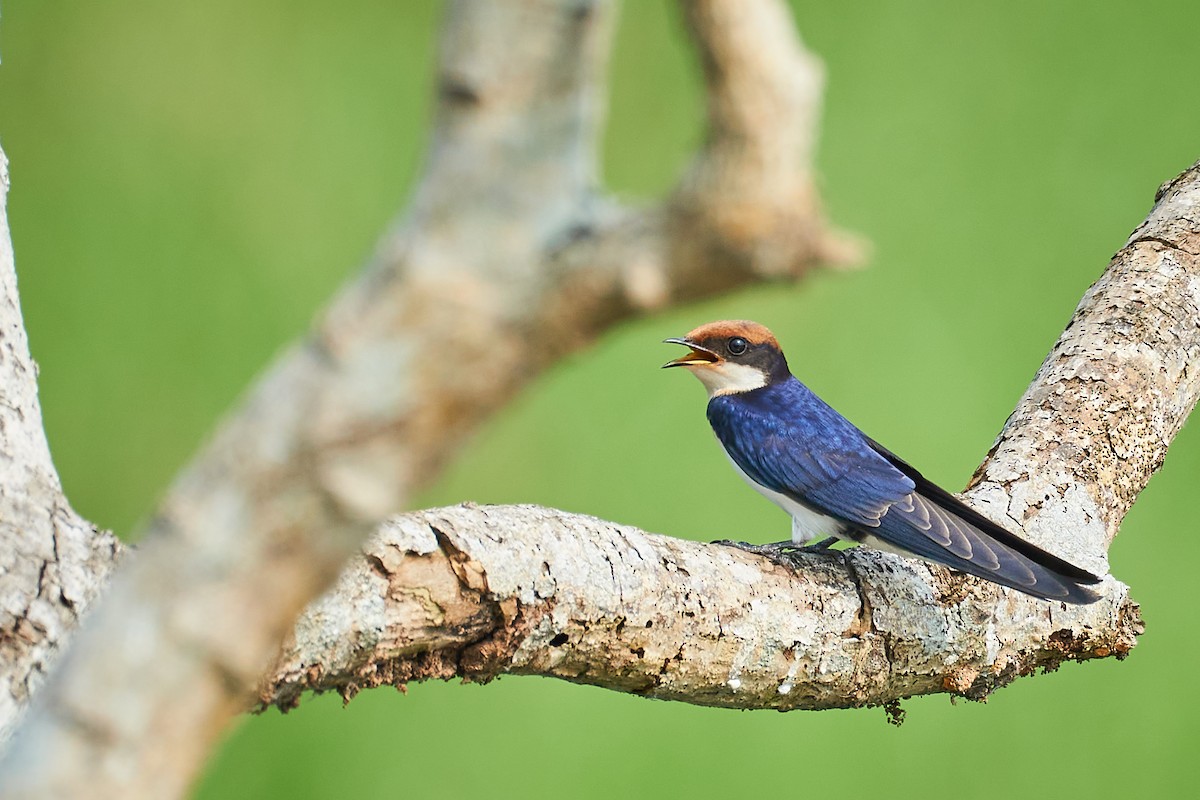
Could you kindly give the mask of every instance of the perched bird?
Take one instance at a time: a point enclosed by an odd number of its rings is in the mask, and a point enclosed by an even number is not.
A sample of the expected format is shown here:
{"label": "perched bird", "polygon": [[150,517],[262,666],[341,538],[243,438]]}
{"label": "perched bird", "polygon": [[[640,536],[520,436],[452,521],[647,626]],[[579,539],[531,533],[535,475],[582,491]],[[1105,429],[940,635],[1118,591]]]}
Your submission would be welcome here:
{"label": "perched bird", "polygon": [[662,366],[687,368],[708,390],[707,418],[736,471],[757,491],[785,510],[792,518],[792,541],[758,546],[730,543],[778,558],[824,534],[832,537],[804,549],[824,549],[839,538],[946,565],[1036,597],[1072,603],[1092,603],[1099,595],[1085,585],[1099,583],[1100,578],[1025,541],[956,499],[854,426],[792,375],[777,340],[766,327],[751,321],[718,321],[696,328],[684,337],[664,340],[690,348],[689,353]]}

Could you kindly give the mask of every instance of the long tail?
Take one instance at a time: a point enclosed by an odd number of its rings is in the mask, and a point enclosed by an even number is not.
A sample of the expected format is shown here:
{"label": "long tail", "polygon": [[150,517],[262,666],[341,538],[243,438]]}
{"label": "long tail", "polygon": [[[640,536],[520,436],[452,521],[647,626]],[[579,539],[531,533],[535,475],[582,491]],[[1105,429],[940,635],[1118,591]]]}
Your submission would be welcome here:
{"label": "long tail", "polygon": [[864,531],[894,546],[924,558],[1018,590],[1039,598],[1081,604],[1094,603],[1101,595],[1086,587],[1100,583],[1101,578],[1033,545],[983,516],[922,476],[917,471],[873,441],[874,447],[914,480],[917,489],[906,502],[894,504],[882,518],[878,528]]}

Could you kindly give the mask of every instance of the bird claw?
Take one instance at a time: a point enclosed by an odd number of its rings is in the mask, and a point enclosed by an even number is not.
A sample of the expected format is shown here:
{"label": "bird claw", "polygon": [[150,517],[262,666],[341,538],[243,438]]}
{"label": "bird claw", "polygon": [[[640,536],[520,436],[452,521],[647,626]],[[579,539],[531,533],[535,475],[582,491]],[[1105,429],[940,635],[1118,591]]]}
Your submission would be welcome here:
{"label": "bird claw", "polygon": [[833,543],[838,541],[837,537],[830,537],[812,544],[800,546],[791,541],[786,541],[764,544],[752,544],[747,542],[730,540],[718,540],[711,543],[731,547],[762,556],[776,563],[786,566],[795,567],[803,560],[800,556],[807,553],[822,552],[828,551]]}
{"label": "bird claw", "polygon": [[831,546],[841,540],[835,536],[831,536],[822,540],[800,547],[801,550],[809,552],[823,552],[828,551],[833,547]]}

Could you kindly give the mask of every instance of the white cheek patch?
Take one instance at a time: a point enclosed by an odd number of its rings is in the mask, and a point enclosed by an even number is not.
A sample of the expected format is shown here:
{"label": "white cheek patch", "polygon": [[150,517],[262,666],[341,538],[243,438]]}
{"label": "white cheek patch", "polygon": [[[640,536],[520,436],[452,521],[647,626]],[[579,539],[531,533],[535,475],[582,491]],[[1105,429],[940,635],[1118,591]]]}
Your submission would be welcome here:
{"label": "white cheek patch", "polygon": [[704,384],[710,397],[745,392],[766,386],[767,376],[759,369],[747,365],[732,363],[727,361],[719,364],[689,367],[690,371]]}

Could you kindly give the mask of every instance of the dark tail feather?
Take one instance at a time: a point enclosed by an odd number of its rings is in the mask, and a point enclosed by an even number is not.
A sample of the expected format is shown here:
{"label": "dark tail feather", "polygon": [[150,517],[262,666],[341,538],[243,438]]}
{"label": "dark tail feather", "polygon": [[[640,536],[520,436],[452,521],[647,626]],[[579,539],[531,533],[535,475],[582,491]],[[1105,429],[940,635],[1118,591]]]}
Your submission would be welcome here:
{"label": "dark tail feather", "polygon": [[1038,598],[1086,605],[1099,599],[1100,595],[1085,585],[1098,584],[1101,579],[1021,540],[1025,546],[1020,552],[960,519],[942,511],[945,519],[932,522],[928,531],[918,526],[912,518],[913,512],[898,514],[895,507],[883,518],[881,526],[868,532],[894,546],[918,556],[1020,591]]}
{"label": "dark tail feather", "polygon": [[919,556],[1044,599],[1083,604],[1095,602],[1101,595],[1086,586],[1100,583],[1101,578],[1037,547],[993,522],[925,478],[909,465],[873,441],[874,448],[917,483],[911,506],[893,505],[881,520],[880,528],[863,531]]}

